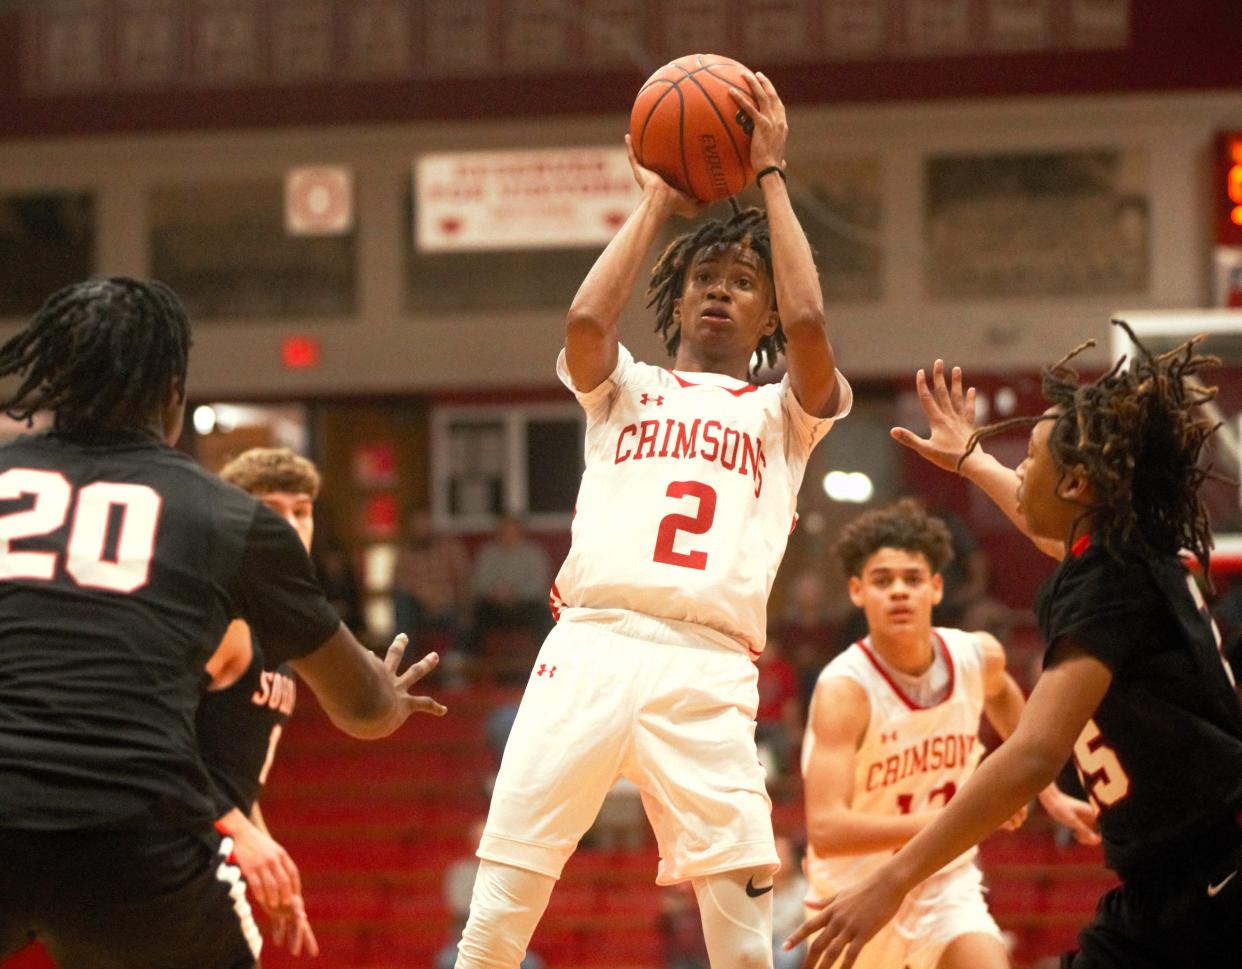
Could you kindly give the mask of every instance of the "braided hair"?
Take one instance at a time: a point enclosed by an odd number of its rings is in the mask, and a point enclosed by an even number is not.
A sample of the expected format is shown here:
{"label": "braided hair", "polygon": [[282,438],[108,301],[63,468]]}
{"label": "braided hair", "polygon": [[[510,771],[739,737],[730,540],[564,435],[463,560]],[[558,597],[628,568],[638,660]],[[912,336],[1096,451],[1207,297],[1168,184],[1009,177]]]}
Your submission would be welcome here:
{"label": "braided hair", "polygon": [[[770,235],[766,215],[761,209],[754,207],[739,209],[727,219],[713,219],[705,221],[696,229],[673,240],[661,254],[651,272],[651,278],[646,291],[647,307],[655,309],[656,317],[655,331],[662,335],[670,356],[676,355],[681,339],[681,326],[673,318],[674,301],[683,294],[687,269],[701,251],[724,249],[735,245],[752,250],[760,257],[771,281],[772,265]],[[759,365],[773,366],[786,345],[786,338],[778,320],[775,330],[758,341]]]}
{"label": "braided hair", "polygon": [[1111,321],[1126,330],[1138,352],[1129,369],[1123,369],[1125,356],[1097,380],[1083,383],[1069,361],[1095,343],[1088,340],[1042,373],[1042,389],[1046,400],[1057,410],[1055,414],[1015,418],[977,429],[964,452],[968,455],[981,439],[1018,427],[1031,427],[1046,419],[1054,422],[1047,444],[1059,470],[1081,469],[1091,484],[1096,502],[1085,514],[1094,536],[1113,552],[1120,543],[1135,544],[1152,555],[1178,554],[1183,548],[1195,554],[1207,575],[1213,543],[1207,509],[1197,492],[1208,478],[1223,478],[1200,460],[1202,449],[1218,426],[1197,408],[1216,397],[1216,387],[1203,387],[1193,378],[1202,367],[1219,364],[1219,359],[1196,352],[1203,335],[1156,356],[1139,341],[1124,320]]}
{"label": "braided hair", "polygon": [[57,430],[88,432],[144,426],[165,401],[171,383],[178,382],[184,387],[191,338],[188,317],[177,295],[163,283],[120,277],[100,277],[66,286],[49,297],[27,326],[0,348],[0,377],[17,376],[22,379],[15,392],[0,399],[0,409],[14,419],[27,420],[39,409],[52,409]]}

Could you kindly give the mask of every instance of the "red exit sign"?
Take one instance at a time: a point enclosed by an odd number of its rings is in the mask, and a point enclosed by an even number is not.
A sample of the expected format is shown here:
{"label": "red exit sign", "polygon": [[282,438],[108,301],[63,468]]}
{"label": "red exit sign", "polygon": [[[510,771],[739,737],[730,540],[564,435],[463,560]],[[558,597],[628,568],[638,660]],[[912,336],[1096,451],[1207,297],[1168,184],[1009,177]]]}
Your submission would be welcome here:
{"label": "red exit sign", "polygon": [[1220,132],[1217,138],[1215,181],[1213,189],[1214,206],[1216,211],[1216,245],[1221,246],[1242,246],[1242,131]]}

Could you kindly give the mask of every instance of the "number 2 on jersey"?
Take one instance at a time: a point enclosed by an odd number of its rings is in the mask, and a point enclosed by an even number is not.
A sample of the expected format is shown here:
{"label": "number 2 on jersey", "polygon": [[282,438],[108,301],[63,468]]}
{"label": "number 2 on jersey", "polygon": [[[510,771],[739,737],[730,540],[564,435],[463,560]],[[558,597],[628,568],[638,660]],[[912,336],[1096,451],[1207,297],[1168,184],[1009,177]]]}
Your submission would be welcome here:
{"label": "number 2 on jersey", "polygon": [[716,509],[717,497],[715,490],[705,483],[693,481],[670,482],[665,493],[670,498],[694,497],[698,499],[697,515],[669,514],[662,519],[659,526],[653,557],[656,562],[699,570],[705,570],[708,556],[707,552],[700,550],[679,553],[674,547],[678,531],[699,535],[706,533],[712,526]]}
{"label": "number 2 on jersey", "polygon": [[[97,481],[78,490],[65,555],[65,569],[78,585],[128,594],[147,584],[161,504],[160,495],[146,485]],[[56,573],[57,552],[12,550],[12,541],[43,536],[60,528],[67,518],[74,490],[62,474],[50,471],[19,468],[0,473],[0,500],[12,500],[33,494],[34,500],[32,507],[0,517],[0,578],[52,580]],[[120,510],[115,560],[104,557],[114,508]]]}

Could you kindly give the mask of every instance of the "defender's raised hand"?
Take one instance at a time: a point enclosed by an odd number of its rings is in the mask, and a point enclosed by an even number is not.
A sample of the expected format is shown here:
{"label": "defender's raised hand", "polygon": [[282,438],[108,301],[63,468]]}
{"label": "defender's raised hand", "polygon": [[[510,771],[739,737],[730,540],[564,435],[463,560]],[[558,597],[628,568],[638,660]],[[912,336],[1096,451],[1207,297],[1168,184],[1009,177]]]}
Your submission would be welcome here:
{"label": "defender's raised hand", "polygon": [[755,174],[771,166],[785,167],[785,147],[789,132],[784,105],[771,81],[762,73],[751,74],[745,75],[750,91],[746,92],[736,88],[730,89],[733,98],[754,123],[751,138],[751,165]]}
{"label": "defender's raised hand", "polygon": [[431,697],[410,695],[407,690],[435,669],[439,661],[438,653],[430,652],[408,667],[404,673],[398,673],[408,642],[408,637],[403,633],[396,636],[386,652],[384,666],[394,688],[401,696],[402,720],[414,713],[423,713],[441,717],[447,712],[447,708]]}
{"label": "defender's raised hand", "polygon": [[931,387],[927,383],[925,371],[921,369],[916,374],[916,391],[921,405],[930,425],[930,433],[926,440],[905,427],[895,427],[890,432],[892,438],[942,469],[957,473],[958,464],[975,429],[975,388],[963,389],[962,374],[959,366],[952,369],[951,384],[946,384],[944,360],[937,359],[933,365]]}

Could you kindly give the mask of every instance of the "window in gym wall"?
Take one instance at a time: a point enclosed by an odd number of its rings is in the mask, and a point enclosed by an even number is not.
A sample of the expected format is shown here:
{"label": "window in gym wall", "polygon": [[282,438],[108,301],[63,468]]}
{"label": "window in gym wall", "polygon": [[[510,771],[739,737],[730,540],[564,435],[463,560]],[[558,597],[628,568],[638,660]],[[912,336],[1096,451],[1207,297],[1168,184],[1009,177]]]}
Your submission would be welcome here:
{"label": "window in gym wall", "polygon": [[881,165],[878,158],[807,158],[798,162],[799,177],[792,187],[794,208],[815,251],[825,298],[831,302],[879,300],[882,296],[883,253],[880,236],[882,215],[881,182]]}
{"label": "window in gym wall", "polygon": [[286,230],[284,183],[280,176],[242,181],[159,186],[152,190],[148,201],[150,273],[179,292],[193,320],[232,319],[340,318],[354,315],[356,304],[355,235],[290,235]]}
{"label": "window in gym wall", "polygon": [[29,317],[40,307],[48,295],[65,285],[88,277],[94,272],[95,240],[95,205],[91,193],[17,192],[0,194],[0,317]]}

